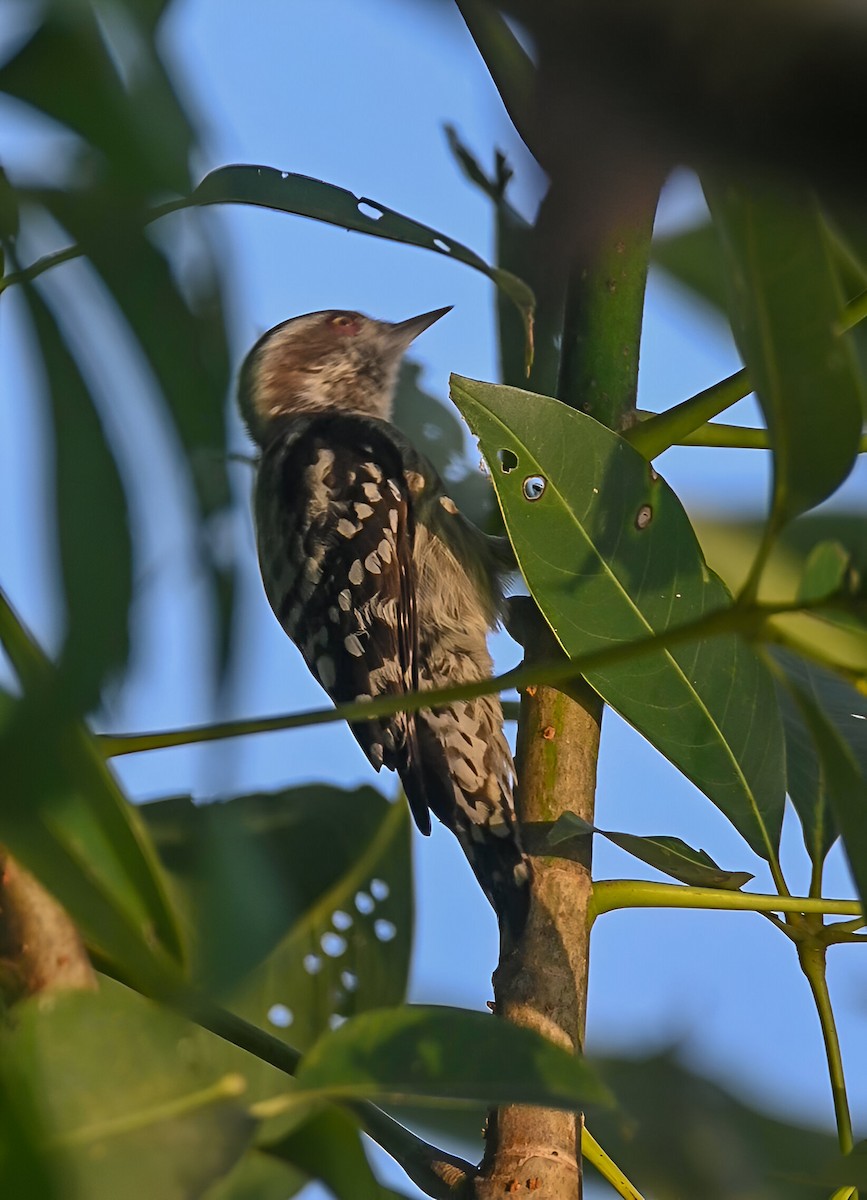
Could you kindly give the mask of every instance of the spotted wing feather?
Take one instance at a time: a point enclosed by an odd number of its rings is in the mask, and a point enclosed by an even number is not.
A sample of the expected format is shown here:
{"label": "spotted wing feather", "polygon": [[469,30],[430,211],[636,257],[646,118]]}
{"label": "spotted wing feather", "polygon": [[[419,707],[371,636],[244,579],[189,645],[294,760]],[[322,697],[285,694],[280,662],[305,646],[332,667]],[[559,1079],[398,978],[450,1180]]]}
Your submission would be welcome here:
{"label": "spotted wing feather", "polygon": [[[257,513],[260,562],[267,594],[282,626],[300,649],[310,669],[336,704],[413,691],[418,687],[418,638],[413,571],[414,522],[399,454],[387,437],[364,421],[340,415],[311,421],[302,436],[279,439],[267,449],[260,468]],[[396,769],[404,781],[414,817],[422,833],[430,833],[430,816],[419,752],[415,715],[401,714],[351,724],[352,730],[373,766]]]}

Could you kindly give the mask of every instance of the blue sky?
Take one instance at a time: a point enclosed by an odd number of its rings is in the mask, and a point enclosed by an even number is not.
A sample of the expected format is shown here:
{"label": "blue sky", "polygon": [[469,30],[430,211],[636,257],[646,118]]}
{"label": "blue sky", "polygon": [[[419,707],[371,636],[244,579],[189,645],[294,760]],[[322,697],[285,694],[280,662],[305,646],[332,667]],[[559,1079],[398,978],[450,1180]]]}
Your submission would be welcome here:
{"label": "blue sky", "polygon": [[[199,172],[230,162],[260,163],[329,180],[430,224],[489,257],[492,249],[491,211],[485,198],[466,183],[451,159],[441,127],[451,122],[485,164],[501,146],[517,171],[512,200],[528,214],[538,200],[540,179],[506,120],[471,41],[451,6],[382,0],[295,1],[188,0],[175,5],[164,31],[165,52],[206,133]],[[771,1108],[832,1127],[831,1101],[816,1015],[790,945],[757,916],[640,911],[603,917],[593,936],[588,1048],[628,1051],[677,1042],[692,1063]],[[496,377],[492,286],[481,275],[437,256],[261,210],[208,213],[230,283],[235,362],[266,328],[298,312],[344,306],[393,320],[452,303],[454,310],[413,347],[429,390],[444,396],[450,370],[485,380]],[[161,429],[153,418],[140,428],[140,451],[154,456],[154,488],[136,504],[147,538],[148,591],[137,617],[137,651],[131,684],[112,706],[110,724],[116,730],[172,727],[209,719],[201,668],[202,637],[187,599],[197,585],[186,564],[185,549],[162,519],[160,495],[178,485],[160,465]],[[14,303],[0,324],[0,511],[3,582],[22,614],[49,644],[58,637],[58,616],[51,598],[53,565],[41,489],[39,384],[21,355],[22,326]],[[373,779],[347,729],[331,726],[125,760],[120,772],[134,795],[146,798],[189,790],[201,798],[325,777],[346,785]],[[493,918],[449,834],[439,830],[415,847],[419,892],[418,947],[411,998],[484,1007],[497,955]],[[762,889],[769,883],[761,865],[713,806],[610,712],[604,726],[597,823],[638,833],[670,833],[706,849],[726,868],[753,870]],[[640,405],[651,409],[677,402],[740,365],[725,330],[664,278],[652,274],[641,361]],[[323,697],[274,621],[261,590],[246,503],[249,469],[234,469],[239,515],[231,530],[247,560],[240,603],[247,641],[228,715],[248,716],[321,706]],[[766,496],[768,463],[759,452],[680,451],[666,455],[660,468],[690,509],[760,510]],[[829,965],[856,1123],[867,1126],[867,1052],[863,1035],[867,966],[855,950],[832,950]],[[0,109],[0,157],[13,168],[55,153],[63,142],[7,104]],[[150,383],[109,327],[92,367],[106,389],[146,390]],[[667,187],[659,221],[668,229],[701,215],[698,186],[684,173]],[[653,876],[615,848],[596,846],[595,874]],[[798,828],[787,819],[784,844],[793,889],[807,886]],[[105,308],[86,270],[62,267],[70,297]],[[828,875],[828,894],[851,894],[846,872],[835,850]],[[499,667],[517,660],[517,648],[502,634],[494,640]],[[864,496],[864,463],[846,493]],[[247,445],[236,420],[231,439],[239,451]],[[746,402],[737,415],[749,422],[755,410]]]}

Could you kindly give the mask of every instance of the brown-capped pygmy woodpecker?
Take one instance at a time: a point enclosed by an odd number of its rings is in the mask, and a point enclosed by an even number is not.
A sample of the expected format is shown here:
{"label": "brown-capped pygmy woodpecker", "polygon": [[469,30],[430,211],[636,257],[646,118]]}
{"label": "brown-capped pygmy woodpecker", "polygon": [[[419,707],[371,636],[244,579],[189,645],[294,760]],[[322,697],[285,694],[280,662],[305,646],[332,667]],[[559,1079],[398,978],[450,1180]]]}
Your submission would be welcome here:
{"label": "brown-capped pygmy woodpecker", "polygon": [[[450,310],[445,308],[396,323],[375,320],[353,311],[322,311],[295,317],[272,328],[254,346],[242,366],[239,400],[242,415],[260,451],[254,500],[259,563],[267,597],[280,623],[325,691],[338,704],[482,680],[493,672],[485,635],[499,621],[505,563],[497,542],[462,517],[435,471],[391,422],[392,400],[401,358],[413,339]],[[514,769],[498,695],[489,695],[351,724],[353,732],[372,765],[397,770],[419,830],[428,835],[431,811],[456,835],[503,928],[516,938],[523,926],[528,903],[529,867],[520,842],[513,804]]]}

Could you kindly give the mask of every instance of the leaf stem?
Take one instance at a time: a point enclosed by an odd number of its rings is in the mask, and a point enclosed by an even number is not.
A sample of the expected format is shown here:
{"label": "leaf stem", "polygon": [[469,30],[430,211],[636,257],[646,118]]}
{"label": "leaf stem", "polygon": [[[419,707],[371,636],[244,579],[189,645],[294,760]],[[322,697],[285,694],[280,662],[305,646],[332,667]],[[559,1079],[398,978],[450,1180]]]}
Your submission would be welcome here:
{"label": "leaf stem", "polygon": [[[707,448],[747,449],[767,450],[771,448],[767,430],[763,428],[742,426],[724,423],[708,422],[692,432],[674,441],[671,445]],[[638,414],[643,423],[657,420],[657,415],[640,410]],[[867,453],[867,435],[863,435],[859,445],[859,453]]]}
{"label": "leaf stem", "polygon": [[804,943],[798,946],[798,954],[801,967],[811,989],[820,1023],[826,1053],[840,1147],[843,1154],[850,1154],[854,1145],[851,1119],[846,1088],[842,1058],[837,1030],[826,979],[826,946]]}
{"label": "leaf stem", "polygon": [[624,437],[649,461],[671,446],[680,442],[738,401],[750,394],[752,386],[746,369],[742,369],[667,410],[640,423],[624,433]]}
{"label": "leaf stem", "polygon": [[604,913],[620,909],[654,907],[732,911],[813,913],[859,917],[863,911],[858,901],[773,894],[764,894],[636,880],[618,879],[595,882],[591,907],[591,920]]}

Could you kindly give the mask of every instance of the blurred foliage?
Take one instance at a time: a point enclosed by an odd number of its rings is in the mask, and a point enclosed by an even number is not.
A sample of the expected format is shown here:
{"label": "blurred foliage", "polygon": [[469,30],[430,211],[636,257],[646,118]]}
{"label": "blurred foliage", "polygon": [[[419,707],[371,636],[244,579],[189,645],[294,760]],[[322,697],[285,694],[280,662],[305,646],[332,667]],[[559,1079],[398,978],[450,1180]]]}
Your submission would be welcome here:
{"label": "blurred foliage", "polygon": [[[863,897],[866,883],[867,522],[863,509],[807,511],[838,490],[856,456],[865,406],[867,244],[860,145],[867,44],[849,5],[757,2],[733,21],[723,0],[688,9],[684,0],[503,3],[535,46],[531,59],[500,10],[484,0],[457,3],[514,125],[552,181],[535,220],[526,220],[509,197],[511,167],[499,151],[489,172],[451,127],[446,132],[457,167],[490,204],[497,245],[493,263],[431,227],[327,182],[253,165],[218,168],[194,187],[200,132],[162,60],[166,0],[49,0],[27,11],[0,67],[0,92],[66,133],[71,151],[33,171],[0,164],[0,292],[22,296],[46,418],[44,464],[65,623],[53,663],[1,597],[0,636],[18,683],[0,701],[1,840],[55,893],[80,926],[97,961],[160,1004],[104,977],[99,993],[29,998],[7,1014],[0,1037],[0,1193],[4,1196],[283,1198],[318,1178],[339,1198],[386,1196],[363,1155],[364,1106],[336,1107],[322,1097],[510,1099],[573,1103],[600,1092],[594,1069],[481,1013],[402,1007],[412,955],[413,893],[408,812],[367,787],[348,794],[320,785],[200,806],[184,796],[132,809],[83,720],[125,676],[131,649],[130,611],[147,597],[137,507],[158,478],[136,441],[142,413],[165,431],[162,471],[178,477],[165,523],[180,535],[202,585],[187,597],[197,624],[212,630],[210,676],[217,685],[228,657],[237,548],[227,539],[228,488],[224,418],[230,376],[222,254],[195,208],[229,202],[260,206],[424,248],[480,270],[494,282],[503,390],[463,381],[467,410],[483,441],[505,519],[537,602],[569,654],[676,628],[684,613],[719,615],[749,581],[761,601],[813,605],[816,611],[756,619],[744,603],[727,635],[589,675],[596,687],[724,810],[746,840],[773,862],[786,787],[817,871],[839,831]],[[775,480],[768,515],[740,521],[691,520],[635,447],[557,401],[569,269],[648,200],[669,167],[687,161],[701,172],[713,219],[658,243],[655,260],[732,328],[767,424]],[[849,1169],[834,1162],[834,1139],[758,1112],[665,1055],[597,1064],[619,1107],[593,1116],[592,1131],[629,1175],[656,1196],[732,1200],[816,1199]],[[460,508],[489,529],[501,529],[485,479],[466,463],[461,421],[421,388],[418,367],[405,364],[396,401],[397,422],[436,463]],[[603,834],[686,884],[733,888],[747,881],[676,838]],[[130,384],[111,395],[98,374],[110,322],[122,330]],[[409,1121],[479,1139],[480,1114],[405,1109]],[[419,1147],[378,1125],[376,1136],[400,1159]],[[682,405],[679,429],[700,429],[702,405]],[[769,642],[770,675],[745,639]],[[748,168],[758,161],[780,173],[757,181]],[[536,354],[526,373],[535,294]],[[299,1084],[288,1075],[303,1050]]]}

